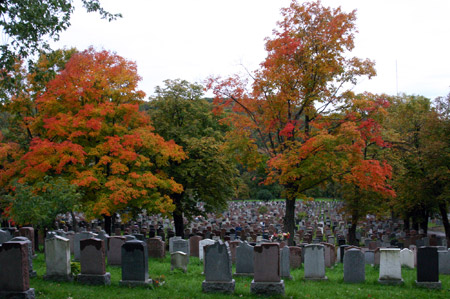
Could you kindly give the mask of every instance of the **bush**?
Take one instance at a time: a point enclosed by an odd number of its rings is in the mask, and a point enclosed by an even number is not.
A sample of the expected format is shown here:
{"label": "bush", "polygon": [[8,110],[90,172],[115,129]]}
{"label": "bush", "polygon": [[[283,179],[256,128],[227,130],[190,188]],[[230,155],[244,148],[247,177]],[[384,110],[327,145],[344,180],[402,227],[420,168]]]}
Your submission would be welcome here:
{"label": "bush", "polygon": [[256,195],[256,197],[258,200],[267,201],[274,199],[274,197],[272,193],[268,190],[266,189],[262,189],[261,191],[260,189]]}

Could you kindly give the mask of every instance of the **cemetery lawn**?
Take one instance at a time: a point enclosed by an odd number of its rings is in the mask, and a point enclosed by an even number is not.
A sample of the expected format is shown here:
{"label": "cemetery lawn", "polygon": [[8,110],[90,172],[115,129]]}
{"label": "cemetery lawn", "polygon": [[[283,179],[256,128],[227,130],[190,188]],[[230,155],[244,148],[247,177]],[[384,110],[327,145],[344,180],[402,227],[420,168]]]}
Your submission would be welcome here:
{"label": "cemetery lawn", "polygon": [[[75,282],[50,282],[42,279],[45,272],[45,261],[43,253],[38,253],[38,257],[33,260],[33,267],[37,272],[37,277],[30,279],[30,287],[35,289],[36,298],[56,298],[61,299],[93,298],[97,299],[106,298],[211,298],[262,298],[250,294],[251,277],[235,277],[236,287],[233,295],[210,294],[202,293],[201,285],[204,278],[202,274],[203,268],[198,258],[190,257],[188,272],[184,273],[180,270],[170,272],[170,259],[168,254],[164,260],[149,259],[149,274],[152,279],[158,279],[162,274],[166,282],[161,286],[153,288],[130,288],[118,286],[121,279],[121,268],[108,266],[106,271],[111,273],[111,286],[89,286],[81,285]],[[366,282],[362,284],[343,284],[343,264],[338,264],[335,268],[325,270],[329,281],[315,282],[303,280],[304,273],[302,268],[291,271],[294,280],[285,281],[286,298],[428,298],[450,298],[450,275],[440,275],[442,286],[441,290],[420,289],[415,286],[416,270],[402,268],[402,276],[405,282],[403,286],[387,286],[378,284],[378,269],[366,264]]]}

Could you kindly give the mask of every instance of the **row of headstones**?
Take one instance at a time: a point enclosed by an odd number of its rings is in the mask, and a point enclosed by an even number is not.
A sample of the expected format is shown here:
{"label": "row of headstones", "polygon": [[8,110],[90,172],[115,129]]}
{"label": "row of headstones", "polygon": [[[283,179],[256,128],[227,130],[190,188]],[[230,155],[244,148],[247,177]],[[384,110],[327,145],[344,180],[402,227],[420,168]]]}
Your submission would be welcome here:
{"label": "row of headstones", "polygon": [[[241,273],[236,263],[236,274],[251,275],[253,279],[251,286],[251,292],[257,294],[284,294],[283,269],[283,252],[289,253],[286,247],[280,251],[278,243],[264,243],[253,247],[253,256],[247,251],[247,261],[253,261],[253,273]],[[202,284],[203,292],[218,292],[233,293],[235,286],[235,281],[232,277],[231,268],[231,253],[227,244],[219,241],[211,245],[207,245],[205,249],[205,262],[204,266],[205,280]],[[422,247],[418,249],[417,274],[416,284],[421,287],[434,288],[442,288],[439,279],[437,247]],[[403,280],[401,274],[400,249],[394,248],[382,248],[380,258],[379,283],[384,284],[402,284]],[[304,279],[309,280],[327,280],[325,274],[324,245],[312,244],[305,247]],[[365,281],[365,257],[361,250],[353,248],[346,251],[343,261],[344,265],[344,283],[361,283]],[[242,271],[251,272],[251,266]],[[288,277],[285,272],[284,277]]]}

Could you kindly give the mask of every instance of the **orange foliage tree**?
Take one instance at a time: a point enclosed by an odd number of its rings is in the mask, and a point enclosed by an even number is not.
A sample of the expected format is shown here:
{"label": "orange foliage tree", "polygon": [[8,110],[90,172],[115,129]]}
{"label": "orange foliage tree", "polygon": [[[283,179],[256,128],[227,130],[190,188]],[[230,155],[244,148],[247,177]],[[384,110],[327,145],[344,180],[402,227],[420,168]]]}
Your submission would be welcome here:
{"label": "orange foliage tree", "polygon": [[[293,234],[295,225],[295,198],[305,198],[304,192],[333,178],[351,180],[348,175],[369,177],[383,165],[364,161],[363,152],[366,143],[360,121],[350,109],[365,99],[356,97],[350,90],[357,82],[357,77],[375,75],[374,65],[372,61],[349,57],[349,52],[354,48],[355,18],[355,11],[348,13],[322,6],[320,1],[300,5],[297,1],[293,1],[289,7],[281,10],[283,18],[278,24],[278,29],[273,31],[273,37],[266,40],[267,57],[252,77],[251,89],[247,90],[248,82],[236,76],[226,79],[210,78],[208,84],[215,94],[216,110],[233,109],[224,120],[233,125],[234,129],[228,136],[233,143],[236,157],[251,168],[263,163],[268,174],[266,183],[277,182],[283,186],[286,200],[286,207],[284,223],[285,230]],[[353,180],[356,185],[361,181]],[[362,188],[370,188],[361,184]]]}
{"label": "orange foliage tree", "polygon": [[[22,118],[21,128],[28,133],[29,143],[22,147],[12,141],[4,140],[0,146],[0,158],[3,166],[0,170],[0,182],[4,187],[9,185],[14,178],[19,178],[19,182],[30,184],[41,181],[46,176],[61,176],[78,186],[84,195],[81,203],[82,209],[88,216],[109,216],[116,212],[129,215],[145,210],[151,213],[169,213],[174,209],[170,194],[182,192],[183,187],[165,174],[161,169],[171,161],[180,161],[186,157],[181,148],[172,141],[165,141],[162,137],[155,133],[148,116],[138,109],[145,95],[137,86],[139,79],[135,64],[115,54],[105,51],[97,52],[91,48],[82,52],[73,54],[63,70],[59,71],[31,101],[36,113]],[[29,102],[24,93],[12,99],[12,103]]]}

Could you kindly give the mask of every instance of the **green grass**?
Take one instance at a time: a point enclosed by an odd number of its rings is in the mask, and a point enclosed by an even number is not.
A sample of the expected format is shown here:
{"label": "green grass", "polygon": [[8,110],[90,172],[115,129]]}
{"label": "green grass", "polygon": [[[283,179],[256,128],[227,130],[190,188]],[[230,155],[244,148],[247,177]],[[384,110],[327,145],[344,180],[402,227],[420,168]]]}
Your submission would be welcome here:
{"label": "green grass", "polygon": [[[161,275],[165,275],[165,284],[155,288],[130,288],[118,286],[121,278],[121,267],[107,267],[107,271],[111,273],[111,286],[89,286],[81,285],[75,282],[54,282],[44,281],[42,278],[45,273],[45,263],[43,254],[39,253],[34,261],[34,268],[39,276],[31,279],[30,283],[38,298],[93,298],[97,299],[106,298],[211,298],[228,298],[232,297],[253,298],[262,298],[250,294],[251,277],[236,277],[236,287],[233,295],[210,294],[202,294],[201,287],[204,276],[202,272],[202,265],[198,258],[191,257],[187,274],[177,270],[173,272],[170,271],[170,258],[167,257],[163,260],[150,259],[149,264],[150,277],[154,278]],[[303,268],[292,271],[293,280],[285,281],[286,298],[428,298],[450,298],[450,275],[440,275],[442,290],[432,290],[417,288],[414,283],[416,276],[416,270],[402,269],[402,275],[405,282],[404,286],[387,286],[378,284],[378,269],[366,265],[366,282],[362,284],[344,284],[343,279],[343,264],[338,264],[334,269],[327,269],[326,274],[329,280],[320,282],[305,281]]]}

